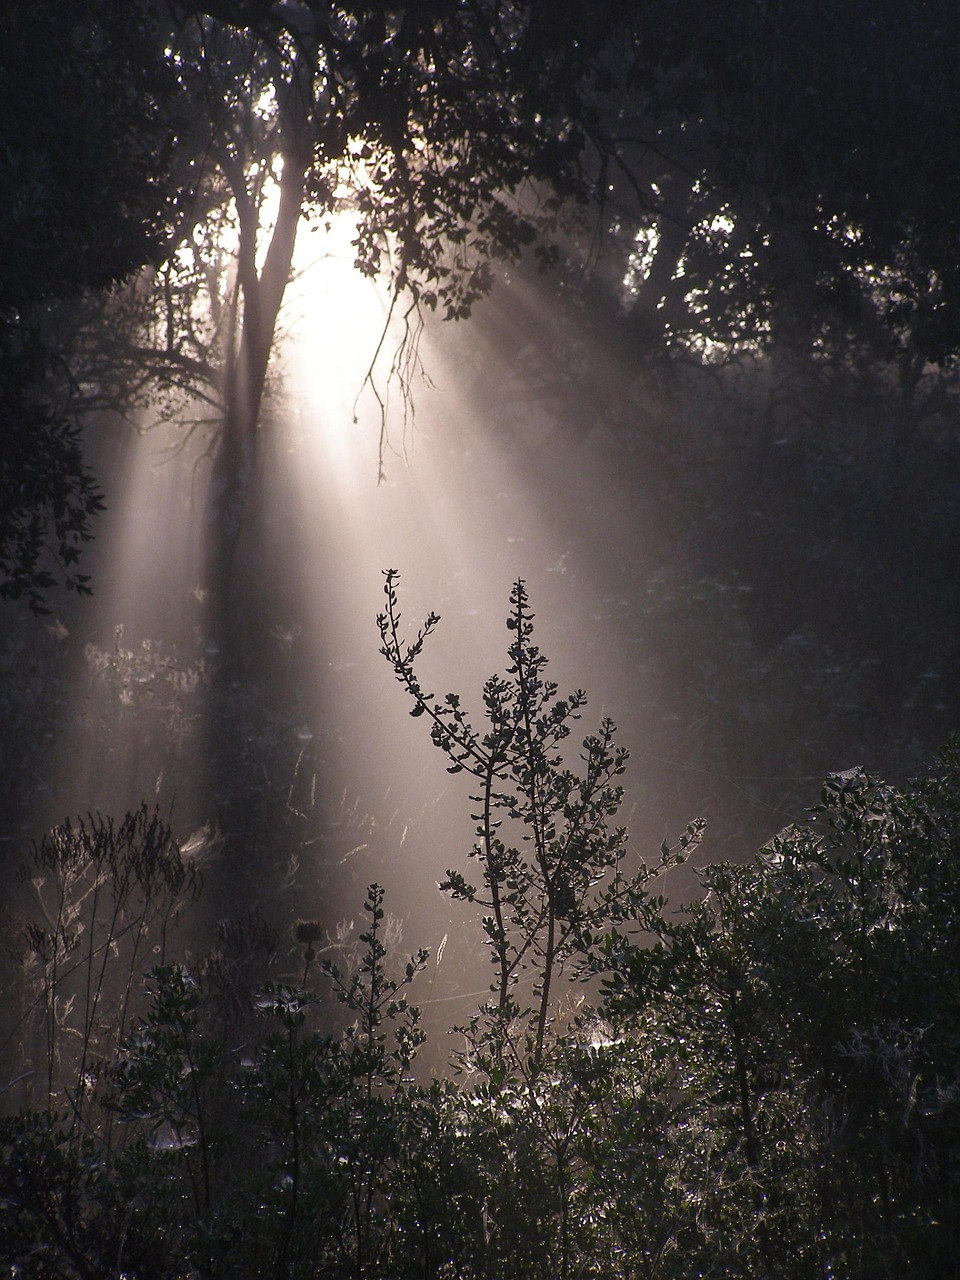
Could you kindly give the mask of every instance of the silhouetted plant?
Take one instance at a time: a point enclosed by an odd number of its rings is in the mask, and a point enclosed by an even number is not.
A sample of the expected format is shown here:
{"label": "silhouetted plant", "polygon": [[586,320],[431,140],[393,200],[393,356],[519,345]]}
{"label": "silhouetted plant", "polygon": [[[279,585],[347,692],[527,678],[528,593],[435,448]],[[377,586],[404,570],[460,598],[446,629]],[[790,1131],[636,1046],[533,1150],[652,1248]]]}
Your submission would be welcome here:
{"label": "silhouetted plant", "polygon": [[42,837],[20,874],[33,890],[33,917],[24,925],[21,945],[26,1008],[13,1035],[21,1039],[31,1098],[49,1111],[68,1108],[75,1131],[99,1123],[94,1117],[99,1080],[127,1029],[148,953],[162,961],[168,949],[172,925],[185,904],[197,898],[201,881],[195,864],[184,858],[169,826],[145,805],[118,823],[98,814],[67,822]]}
{"label": "silhouetted plant", "polygon": [[[371,884],[364,905],[368,925],[359,938],[359,952],[351,968],[322,956],[319,968],[347,1021],[339,1032],[329,1029],[334,1019],[324,1008],[322,997],[306,988],[266,985],[259,1001],[266,1015],[278,1019],[282,1027],[268,1034],[252,1067],[247,1088],[258,1128],[274,1153],[271,1199],[278,1211],[277,1256],[292,1274],[311,1276],[323,1272],[324,1262],[333,1274],[381,1275],[384,1256],[396,1248],[396,1217],[389,1204],[396,1195],[396,1168],[412,1087],[410,1068],[424,1037],[419,1025],[419,1011],[409,1004],[403,990],[424,966],[427,952],[421,950],[404,962],[399,977],[392,974],[383,935],[386,919],[383,888]],[[306,1024],[310,1012],[321,1018],[327,1030],[311,1030]],[[300,927],[301,940],[314,947],[316,931]]]}
{"label": "silhouetted plant", "polygon": [[[116,828],[101,818],[55,832],[35,850],[35,892],[47,915],[34,924],[28,969],[38,986],[45,1105],[0,1119],[0,1258],[17,1273],[52,1280],[124,1275],[145,1280],[333,1279],[678,1280],[704,1275],[937,1279],[960,1266],[960,750],[954,742],[929,774],[900,789],[856,770],[828,777],[812,820],[784,830],[751,864],[706,869],[703,899],[673,913],[647,889],[648,874],[622,875],[623,833],[609,831],[625,756],[612,745],[612,725],[584,745],[579,775],[563,765],[561,746],[584,695],[558,700],[532,640],[532,620],[522,583],[513,589],[509,672],[485,685],[486,729],[476,733],[454,694],[441,701],[422,691],[413,668],[434,617],[409,647],[401,644],[394,575],[388,575],[383,648],[452,767],[476,777],[480,888],[450,871],[446,891],[486,907],[485,935],[496,969],[491,999],[470,1024],[459,1077],[421,1085],[411,1077],[423,1033],[406,991],[426,963],[423,950],[400,962],[380,886],[367,889],[364,928],[351,951],[309,919],[295,926],[300,956],[252,920],[219,926],[217,952],[190,965],[166,953],[164,924],[196,884],[165,827],[144,810]],[[558,1001],[548,968],[603,978],[601,1005]],[[138,1012],[131,976],[149,938],[161,948]],[[701,832],[694,823],[674,850],[662,847],[660,867],[684,857]],[[536,1005],[521,1009],[516,994],[524,973],[535,978]]]}
{"label": "silhouetted plant", "polygon": [[[428,716],[432,741],[449,759],[448,773],[469,772],[480,786],[472,796],[477,842],[469,855],[479,863],[482,887],[473,886],[459,869],[449,870],[441,888],[455,898],[484,908],[483,927],[496,975],[490,987],[494,997],[469,1032],[484,1068],[500,1076],[507,1046],[512,1060],[536,1070],[542,1063],[556,977],[585,956],[612,921],[646,916],[655,905],[644,887],[661,867],[626,876],[622,868],[627,832],[613,826],[624,794],[615,780],[624,772],[628,752],[614,744],[614,722],[604,718],[597,734],[582,738],[579,774],[565,764],[560,749],[587,700],[582,689],[557,699],[558,686],[545,677],[547,661],[533,641],[533,616],[523,580],[514,583],[506,626],[511,633],[506,676],[490,676],[481,693],[487,726],[475,729],[455,692],[441,699],[423,691],[415,668],[425,642],[441,619],[432,612],[412,642],[401,639],[396,571],[385,572],[386,611],[378,617],[383,654],[414,703],[411,716]],[[533,1008],[523,1008],[516,997],[522,979],[531,979],[535,1000]],[[698,826],[688,833],[687,844],[700,837]]]}
{"label": "silhouetted plant", "polygon": [[140,1186],[127,1178],[124,1160],[107,1158],[102,1144],[89,1135],[71,1135],[67,1117],[25,1108],[13,1116],[0,1117],[0,1254],[9,1275],[37,1280],[97,1280],[106,1276],[135,1276],[139,1280],[171,1280],[184,1274],[175,1250],[176,1241],[165,1237],[167,1217],[143,1211],[151,1205],[139,1197]]}
{"label": "silhouetted plant", "polygon": [[382,1258],[393,1248],[397,1222],[389,1208],[411,1082],[409,1069],[422,1039],[418,1012],[402,993],[426,961],[425,951],[409,958],[398,977],[391,975],[381,936],[386,918],[381,887],[372,885],[364,907],[368,920],[353,969],[324,957],[318,968],[349,1021],[336,1031],[337,1016],[323,992],[285,981],[267,980],[252,996],[261,1023],[245,1045],[223,1041],[215,1001],[220,989],[204,990],[204,965],[195,979],[179,964],[152,972],[150,1006],[140,1026],[121,1046],[111,1075],[113,1108],[140,1137],[124,1154],[129,1185],[164,1218],[167,1236],[178,1241],[177,1251],[204,1275],[259,1276],[380,1275]]}
{"label": "silhouetted plant", "polygon": [[351,1018],[338,1043],[350,1089],[333,1113],[339,1119],[338,1156],[348,1186],[351,1228],[349,1242],[355,1275],[376,1274],[376,1259],[393,1227],[378,1218],[389,1218],[384,1202],[390,1180],[387,1171],[396,1154],[399,1115],[404,1110],[410,1067],[424,1039],[418,1008],[410,1005],[402,991],[424,967],[428,953],[422,948],[405,962],[401,978],[392,978],[387,967],[387,952],[381,939],[385,917],[382,886],[370,885],[364,905],[368,926],[359,939],[361,946],[359,962],[350,974],[326,956],[320,967],[329,980],[336,997]]}

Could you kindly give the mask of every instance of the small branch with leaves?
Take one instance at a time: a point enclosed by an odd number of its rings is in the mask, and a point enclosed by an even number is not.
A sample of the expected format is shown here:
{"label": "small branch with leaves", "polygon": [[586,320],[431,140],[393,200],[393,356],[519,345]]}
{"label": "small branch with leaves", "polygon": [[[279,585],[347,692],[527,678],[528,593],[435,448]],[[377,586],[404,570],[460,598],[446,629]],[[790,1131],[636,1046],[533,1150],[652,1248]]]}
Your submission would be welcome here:
{"label": "small branch with leaves", "polygon": [[[378,617],[382,653],[413,702],[411,715],[429,717],[432,742],[448,758],[448,773],[468,772],[480,785],[473,795],[476,842],[469,855],[479,863],[481,884],[474,886],[460,869],[449,870],[440,888],[458,900],[475,904],[487,912],[481,922],[495,971],[483,1039],[497,1046],[492,1060],[498,1072],[519,1043],[523,1069],[537,1071],[542,1063],[554,1000],[554,980],[565,972],[585,970],[595,945],[615,922],[646,917],[655,901],[646,894],[646,883],[661,867],[627,875],[622,868],[627,839],[624,829],[613,825],[624,797],[618,780],[625,770],[628,752],[614,743],[615,724],[603,719],[597,734],[582,738],[579,771],[565,763],[562,748],[587,701],[582,689],[558,698],[558,685],[545,677],[548,662],[532,639],[534,619],[524,581],[514,583],[506,625],[510,635],[507,674],[490,676],[482,690],[486,727],[477,730],[455,692],[439,697],[423,690],[416,665],[440,618],[431,612],[411,643],[402,639],[396,570],[385,572],[386,611]],[[521,987],[532,990],[533,1004],[525,1009],[517,1000]]]}

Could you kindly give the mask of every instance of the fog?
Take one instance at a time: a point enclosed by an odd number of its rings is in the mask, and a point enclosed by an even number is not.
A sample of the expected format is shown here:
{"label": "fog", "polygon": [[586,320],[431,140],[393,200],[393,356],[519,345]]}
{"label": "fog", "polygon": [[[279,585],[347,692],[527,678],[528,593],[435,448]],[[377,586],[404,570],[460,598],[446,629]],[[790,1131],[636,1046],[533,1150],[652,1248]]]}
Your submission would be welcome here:
{"label": "fog", "polygon": [[[33,838],[68,815],[156,804],[204,863],[206,917],[259,915],[288,932],[297,919],[317,920],[332,933],[355,920],[368,882],[381,882],[404,949],[432,948],[426,1024],[445,1028],[472,1010],[488,976],[478,917],[438,892],[447,868],[462,868],[473,839],[469,784],[450,774],[378,649],[384,569],[400,571],[402,614],[411,640],[431,609],[443,619],[421,658],[425,689],[456,692],[478,712],[483,679],[505,669],[509,588],[522,577],[537,615],[537,639],[561,692],[585,688],[584,734],[609,715],[631,756],[623,809],[633,861],[651,860],[696,817],[708,825],[694,864],[672,870],[661,888],[679,901],[697,892],[697,865],[745,857],[816,802],[823,774],[859,764],[885,776],[903,776],[946,739],[955,707],[954,582],[945,583],[931,547],[947,547],[957,528],[953,446],[924,461],[897,496],[890,490],[875,403],[858,405],[849,379],[828,389],[753,355],[711,367],[619,361],[584,319],[578,333],[549,279],[514,271],[466,324],[429,324],[401,380],[390,371],[404,332],[394,324],[380,343],[387,302],[345,268],[342,252],[306,264],[288,301],[288,334],[277,356],[231,606],[232,660],[227,664],[203,634],[199,561],[209,438],[172,424],[136,431],[110,417],[89,424],[88,450],[110,501],[89,559],[94,595],[60,598],[45,620],[8,607],[2,618],[6,674],[4,844],[8,883]],[[826,395],[833,396],[833,421],[813,431]]]}

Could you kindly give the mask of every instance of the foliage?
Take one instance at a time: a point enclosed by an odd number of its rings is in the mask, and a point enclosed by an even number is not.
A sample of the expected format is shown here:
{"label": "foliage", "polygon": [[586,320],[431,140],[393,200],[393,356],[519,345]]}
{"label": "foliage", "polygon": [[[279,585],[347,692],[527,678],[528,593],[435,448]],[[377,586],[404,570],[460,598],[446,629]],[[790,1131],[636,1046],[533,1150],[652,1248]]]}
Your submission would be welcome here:
{"label": "foliage", "polygon": [[954,743],[931,772],[903,791],[880,783],[859,769],[829,777],[809,823],[785,830],[750,865],[713,867],[704,875],[705,898],[647,951],[610,938],[609,1010],[633,1008],[645,1034],[670,1035],[677,1050],[675,1087],[696,1104],[703,1151],[710,1156],[706,1186],[725,1191],[717,1241],[751,1267],[783,1274],[835,1273],[849,1275],[937,1274],[938,1259],[958,1256],[952,1205],[958,1191],[956,1162],[958,1011],[956,936],[960,757]]}
{"label": "foliage", "polygon": [[88,290],[104,290],[159,259],[175,205],[167,146],[177,129],[168,111],[173,80],[164,68],[155,25],[147,8],[119,3],[76,3],[67,13],[48,0],[29,0],[5,10],[0,20],[0,108],[5,127],[0,157],[0,234],[4,262],[0,302],[0,596],[22,598],[39,612],[55,580],[85,591],[87,579],[76,571],[77,559],[103,501],[84,461],[76,412],[77,387],[64,366],[68,352],[49,323],[52,304],[75,300]]}
{"label": "foliage", "polygon": [[29,1097],[47,1112],[64,1111],[69,1114],[71,1134],[98,1127],[102,1076],[129,1027],[147,954],[163,957],[172,941],[173,925],[183,905],[199,895],[200,881],[196,867],[184,859],[169,826],[145,805],[118,824],[98,814],[57,827],[34,845],[30,864],[21,867],[20,875],[31,891],[32,907],[14,943],[22,964],[21,1009],[13,1029],[4,1028],[10,1041],[18,1042]]}
{"label": "foliage", "polygon": [[[20,978],[46,1035],[47,1094],[18,1107],[15,1089],[0,1127],[0,1252],[12,1267],[40,1277],[138,1276],[449,1277],[507,1280],[637,1277],[684,1280],[691,1275],[936,1277],[960,1261],[960,954],[960,742],[908,786],[892,787],[857,769],[829,776],[809,820],[784,830],[749,863],[705,868],[702,897],[676,911],[615,868],[623,837],[609,834],[623,761],[605,732],[585,745],[579,776],[562,763],[563,730],[583,705],[582,693],[561,700],[545,675],[523,583],[512,591],[509,671],[484,685],[487,728],[477,731],[455,694],[439,700],[420,686],[415,667],[434,617],[409,645],[401,641],[395,574],[388,574],[381,634],[386,655],[452,768],[480,780],[480,887],[450,871],[446,890],[489,913],[479,925],[494,959],[493,999],[479,1011],[453,1077],[418,1082],[416,1056],[425,1039],[408,991],[427,961],[423,950],[397,963],[382,888],[371,884],[356,945],[344,950],[316,921],[300,920],[289,952],[253,921],[221,924],[214,952],[175,956],[163,929],[196,885],[166,826],[143,810],[118,825],[94,818],[51,834],[35,849],[35,920],[27,922]],[[543,977],[548,964],[595,977],[566,1002]],[[148,936],[162,946],[141,1000],[130,990]],[[520,1008],[512,975],[526,963],[539,978],[535,1008]],[[14,1073],[35,1067],[26,1038],[10,1054]],[[502,933],[491,903],[502,890]],[[507,955],[507,998],[498,1002]]]}
{"label": "foliage", "polygon": [[[582,960],[610,922],[649,910],[643,887],[654,871],[627,877],[621,867],[627,832],[607,825],[619,810],[623,790],[614,782],[624,771],[628,753],[613,743],[615,725],[605,718],[597,735],[585,736],[581,745],[582,776],[565,766],[559,750],[587,699],[582,689],[557,700],[558,685],[544,677],[547,661],[533,642],[533,617],[523,580],[514,584],[506,627],[512,633],[506,677],[492,676],[482,688],[487,727],[482,733],[474,729],[456,693],[439,700],[422,690],[415,667],[426,640],[440,620],[432,613],[411,644],[401,641],[396,571],[385,574],[386,612],[378,617],[383,654],[414,703],[410,715],[429,717],[432,742],[450,759],[449,773],[469,772],[481,787],[472,797],[477,842],[469,855],[479,863],[483,887],[478,890],[459,870],[450,870],[440,887],[454,898],[485,908],[483,927],[495,972],[488,1025],[473,1028],[471,1038],[499,1066],[505,1048],[517,1035],[534,1069],[541,1064],[556,979],[571,961]],[[521,980],[533,987],[534,1009],[521,1008],[516,999]],[[684,840],[684,849],[695,841],[699,830],[693,827]],[[504,837],[513,826],[520,833],[515,846]],[[601,890],[596,887],[612,872],[612,882]]]}
{"label": "foliage", "polygon": [[[227,593],[258,446],[261,406],[300,219],[353,214],[357,268],[389,281],[404,321],[408,356],[424,311],[462,319],[488,291],[504,260],[556,261],[552,242],[561,197],[597,195],[607,257],[599,268],[590,259],[588,222],[564,218],[570,253],[553,302],[575,301],[577,342],[551,354],[556,376],[594,411],[593,381],[619,423],[637,363],[665,354],[709,368],[729,358],[799,351],[824,366],[855,358],[890,367],[908,392],[937,365],[949,370],[957,349],[957,229],[952,157],[957,150],[956,13],[946,4],[737,5],[721,14],[698,4],[569,5],[437,2],[403,7],[267,3],[73,4],[68,22],[45,0],[30,0],[3,17],[5,143],[0,238],[9,248],[0,304],[0,380],[5,408],[0,527],[0,590],[42,608],[54,577],[85,589],[75,564],[102,502],[83,453],[74,411],[110,400],[126,411],[151,399],[163,416],[185,411],[193,427],[213,428],[207,599]],[[580,329],[591,331],[618,370],[614,381],[584,365]],[[60,341],[52,302],[77,303],[72,341]],[[143,266],[149,268],[119,297],[108,289]],[[646,414],[634,431],[647,442]]]}
{"label": "foliage", "polygon": [[[168,167],[185,195],[160,269],[141,276],[122,296],[107,298],[84,345],[99,393],[114,387],[127,414],[148,404],[203,434],[211,461],[203,586],[209,619],[222,649],[231,637],[223,622],[238,541],[248,515],[248,493],[267,419],[261,419],[298,230],[305,218],[328,227],[340,212],[355,221],[355,265],[362,274],[385,281],[403,334],[390,376],[414,363],[424,312],[462,320],[492,285],[496,263],[517,257],[557,212],[550,186],[579,192],[582,134],[569,127],[566,99],[574,96],[592,52],[619,29],[618,6],[608,4],[572,48],[549,20],[553,7],[534,0],[509,12],[496,5],[443,2],[386,12],[379,7],[224,3],[212,5],[170,4],[159,11],[167,32],[163,67],[175,80],[178,109],[191,119],[171,150]],[[371,342],[369,383],[384,415],[385,406],[372,374],[387,332]],[[561,94],[555,77],[560,69],[569,77]]]}
{"label": "foliage", "polygon": [[93,517],[103,509],[103,499],[83,461],[79,425],[67,415],[38,398],[39,390],[51,378],[51,360],[37,332],[24,331],[15,321],[6,322],[0,314],[0,402],[3,406],[0,428],[5,442],[0,461],[0,597],[25,600],[35,614],[50,612],[46,600],[58,577],[47,564],[51,549],[63,573],[65,584],[83,593],[88,590],[88,577],[75,571],[82,544],[91,537]]}
{"label": "foliage", "polygon": [[881,360],[894,356],[906,365],[949,362],[956,351],[957,224],[950,184],[960,120],[954,108],[942,109],[957,73],[947,51],[957,35],[957,14],[948,3],[919,8],[902,0],[826,5],[733,3],[722,11],[684,0],[635,6],[632,44],[620,50],[619,65],[607,71],[621,93],[594,97],[598,117],[592,132],[605,163],[610,228],[633,283],[628,301],[633,345],[666,344],[709,361],[732,351],[816,345],[828,352],[849,328],[859,328]]}

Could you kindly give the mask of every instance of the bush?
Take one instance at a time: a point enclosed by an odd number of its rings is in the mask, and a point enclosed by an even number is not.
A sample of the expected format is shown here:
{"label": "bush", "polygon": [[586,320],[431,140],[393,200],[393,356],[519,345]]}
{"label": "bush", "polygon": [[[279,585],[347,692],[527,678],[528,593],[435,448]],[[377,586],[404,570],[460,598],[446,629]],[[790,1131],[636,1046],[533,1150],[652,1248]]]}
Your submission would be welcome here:
{"label": "bush", "polygon": [[[466,1028],[468,1047],[446,1079],[417,1081],[416,1056],[424,1038],[410,992],[427,956],[393,957],[382,889],[368,888],[364,928],[350,957],[336,954],[319,924],[301,920],[283,973],[266,972],[278,942],[253,922],[220,924],[218,950],[189,964],[168,945],[140,993],[131,984],[148,936],[156,946],[197,885],[167,827],[143,810],[118,825],[95,819],[56,831],[34,850],[35,918],[26,924],[22,984],[36,996],[17,1035],[14,1079],[38,1073],[33,1098],[0,1121],[0,1256],[16,1276],[71,1278],[434,1277],[534,1280],[580,1277],[685,1280],[692,1276],[938,1277],[960,1269],[960,744],[954,742],[924,776],[904,787],[887,786],[858,769],[829,777],[810,820],[783,831],[748,864],[705,869],[702,899],[677,912],[647,890],[651,872],[623,873],[625,833],[613,827],[625,759],[608,722],[582,741],[579,772],[565,762],[562,751],[585,697],[558,698],[532,637],[532,616],[522,582],[512,594],[508,672],[484,685],[485,729],[475,731],[458,697],[424,694],[415,665],[434,617],[409,645],[400,639],[395,575],[389,575],[381,633],[385,654],[452,769],[474,777],[477,885],[453,867],[443,889],[478,908],[493,967],[490,996]],[[600,979],[598,1002],[561,1000],[562,976]],[[702,830],[694,823],[674,849],[663,847],[654,870],[687,854]],[[519,1001],[521,973],[535,977],[530,1007]]]}

